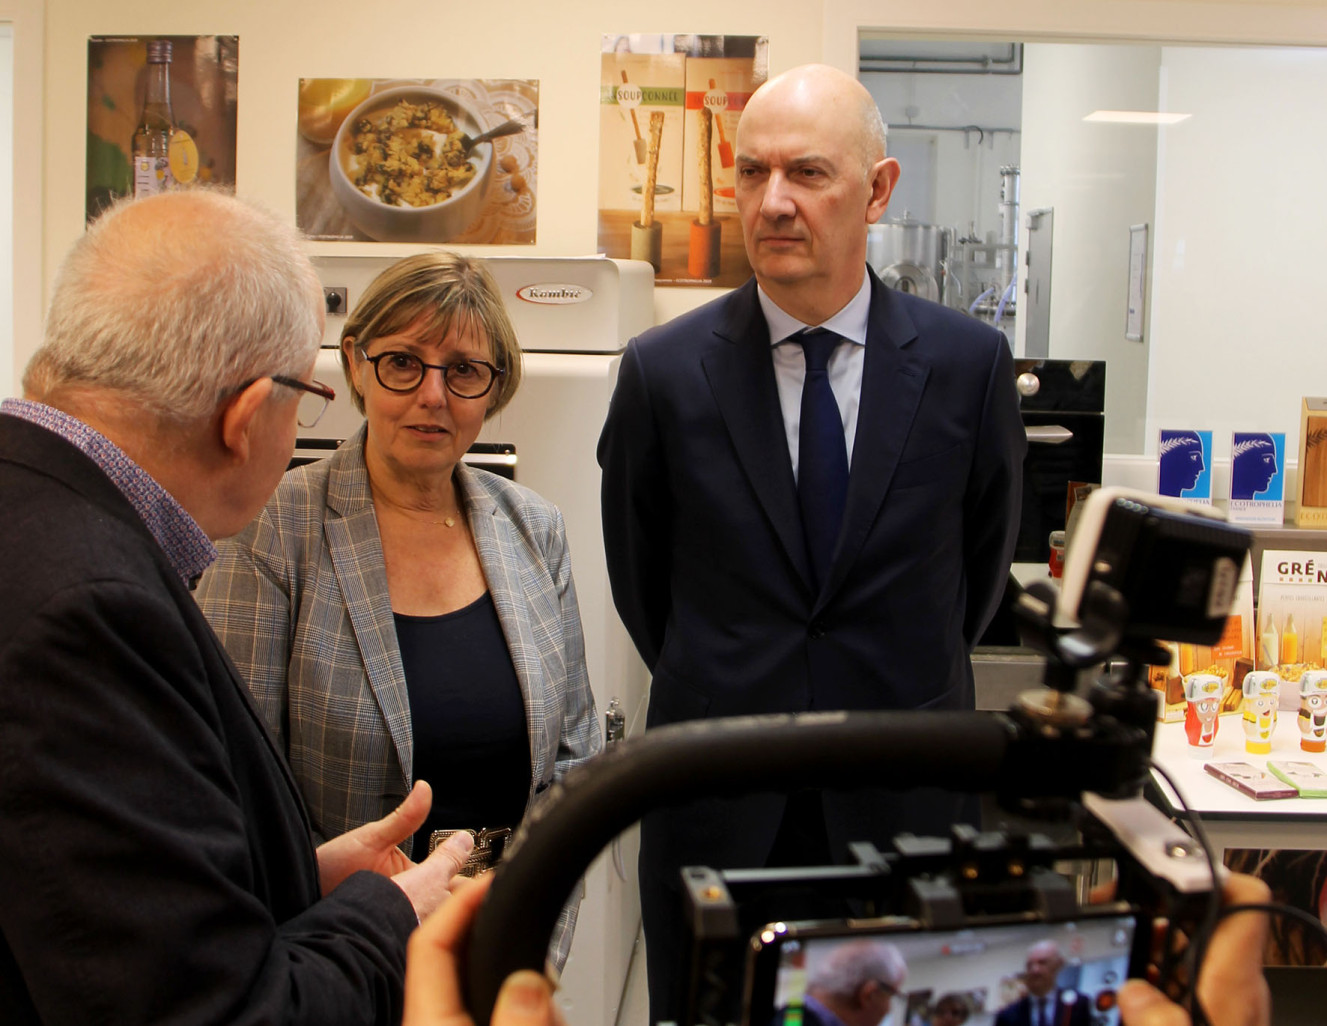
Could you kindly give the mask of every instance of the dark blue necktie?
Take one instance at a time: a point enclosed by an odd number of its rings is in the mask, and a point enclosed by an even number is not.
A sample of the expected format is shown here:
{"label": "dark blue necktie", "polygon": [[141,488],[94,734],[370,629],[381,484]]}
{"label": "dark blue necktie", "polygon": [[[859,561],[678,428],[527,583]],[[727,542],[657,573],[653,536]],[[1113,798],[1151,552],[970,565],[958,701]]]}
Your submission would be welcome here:
{"label": "dark blue necktie", "polygon": [[798,474],[798,491],[808,549],[818,587],[826,578],[843,519],[849,475],[849,469],[842,418],[830,385],[827,368],[831,353],[842,339],[836,334],[820,329],[809,329],[795,336],[804,351],[806,368],[800,407]]}

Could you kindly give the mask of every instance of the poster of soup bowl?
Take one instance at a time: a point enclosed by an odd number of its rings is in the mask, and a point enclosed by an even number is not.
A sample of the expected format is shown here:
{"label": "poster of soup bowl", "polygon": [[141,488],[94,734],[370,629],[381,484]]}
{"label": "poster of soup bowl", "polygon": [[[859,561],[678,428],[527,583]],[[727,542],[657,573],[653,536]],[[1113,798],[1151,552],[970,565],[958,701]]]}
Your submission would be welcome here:
{"label": "poster of soup bowl", "polygon": [[446,244],[533,244],[536,240],[538,81],[527,80],[365,79],[306,78],[299,81],[296,219],[299,226],[312,240]]}

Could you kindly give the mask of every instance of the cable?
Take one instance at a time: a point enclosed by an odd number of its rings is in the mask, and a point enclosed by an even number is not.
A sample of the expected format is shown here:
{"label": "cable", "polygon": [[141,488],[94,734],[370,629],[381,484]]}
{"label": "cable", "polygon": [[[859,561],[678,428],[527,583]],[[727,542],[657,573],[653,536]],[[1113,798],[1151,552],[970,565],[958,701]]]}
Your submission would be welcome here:
{"label": "cable", "polygon": [[1198,814],[1189,807],[1171,775],[1149,759],[1149,766],[1158,773],[1173,790],[1183,815],[1188,822],[1207,859],[1213,884],[1212,895],[1202,926],[1195,932],[1186,955],[1190,977],[1190,1013],[1194,1026],[1209,1026],[1210,1021],[1198,996],[1197,987],[1202,964],[1216,926],[1227,917],[1246,912],[1256,912],[1287,917],[1301,922],[1327,941],[1327,926],[1316,916],[1305,910],[1279,902],[1247,903],[1225,906],[1220,905],[1220,888],[1217,883],[1214,852]]}
{"label": "cable", "polygon": [[[1206,940],[1215,928],[1221,916],[1221,890],[1218,878],[1217,862],[1210,840],[1198,814],[1190,807],[1173,777],[1149,756],[1146,761],[1149,768],[1163,779],[1175,795],[1182,817],[1187,823],[1191,833],[1202,849],[1209,868],[1211,887],[1208,905],[1201,924],[1181,961],[1187,964],[1190,980],[1189,1011],[1194,1026],[1210,1026],[1210,1021],[1197,995],[1197,981]],[[1168,937],[1163,957],[1167,962],[1170,958],[1170,935],[1174,927],[1172,923],[1167,926]]]}
{"label": "cable", "polygon": [[1235,914],[1245,912],[1262,912],[1281,915],[1298,920],[1308,926],[1322,938],[1327,941],[1327,926],[1318,917],[1303,909],[1279,902],[1269,902],[1265,903],[1249,903],[1226,906],[1220,910],[1219,920]]}

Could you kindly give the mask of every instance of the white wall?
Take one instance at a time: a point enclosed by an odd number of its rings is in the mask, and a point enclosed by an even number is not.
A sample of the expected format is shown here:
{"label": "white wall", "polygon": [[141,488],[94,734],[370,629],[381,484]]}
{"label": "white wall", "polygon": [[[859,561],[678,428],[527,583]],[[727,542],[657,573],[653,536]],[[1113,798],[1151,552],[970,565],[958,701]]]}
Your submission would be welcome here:
{"label": "white wall", "polygon": [[0,20],[0,311],[4,311],[0,318],[0,397],[13,395],[12,371],[14,326],[11,313],[13,306],[13,104],[13,31],[10,22]]}
{"label": "white wall", "polygon": [[1327,342],[1321,298],[1327,265],[1327,118],[1322,110],[1327,91],[1327,51],[1166,48],[1163,58],[1164,104],[1194,116],[1165,132],[1159,156],[1151,329],[1153,341],[1149,394],[1147,452],[1155,452],[1159,427],[1211,428],[1216,457],[1228,456],[1232,429],[1285,431],[1288,454],[1298,452],[1300,396],[1327,394]]}
{"label": "white wall", "polygon": [[0,399],[18,391],[19,373],[41,333],[43,309],[43,251],[42,220],[44,191],[43,124],[44,9],[42,0],[0,0],[0,22],[7,24],[12,34],[11,62],[14,88],[3,102],[12,132],[12,148],[0,154],[9,178],[9,188],[0,187],[0,201],[9,207],[13,259],[7,277],[9,303],[0,302],[0,319],[8,324],[12,340],[8,348],[0,343]]}
{"label": "white wall", "polygon": [[1129,226],[1153,220],[1157,128],[1146,126],[1083,122],[1084,116],[1095,110],[1156,110],[1160,47],[1133,45],[1030,44],[1024,49],[1022,210],[1053,207],[1052,270],[1049,331],[1050,355],[1057,359],[1104,359],[1107,363],[1106,451],[1141,452],[1146,411],[1140,397],[1146,394],[1149,340],[1141,342],[1125,340]]}

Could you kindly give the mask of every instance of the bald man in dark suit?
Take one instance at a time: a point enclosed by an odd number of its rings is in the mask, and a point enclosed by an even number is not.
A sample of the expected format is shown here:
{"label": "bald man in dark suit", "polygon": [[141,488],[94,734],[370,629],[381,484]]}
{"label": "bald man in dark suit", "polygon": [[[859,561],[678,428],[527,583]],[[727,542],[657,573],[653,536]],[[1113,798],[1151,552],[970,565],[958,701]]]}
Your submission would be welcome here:
{"label": "bald man in dark suit", "polygon": [[[956,311],[886,288],[865,263],[867,225],[883,216],[900,168],[884,151],[884,128],[869,92],[832,67],[809,66],[772,79],[752,96],[738,125],[736,197],[754,281],[629,343],[599,446],[605,540],[615,605],[652,673],[648,727],[721,716],[818,710],[972,709],[974,701],[970,651],[1003,595],[1017,527],[1025,437],[1019,416],[1010,347],[1001,333]],[[647,816],[642,832],[642,894],[653,1020],[680,1015],[681,983],[674,972],[681,943],[678,868],[692,863],[722,867],[807,864],[845,858],[848,841],[888,841],[900,829],[944,832],[965,810],[957,799],[862,790],[705,801]]]}

